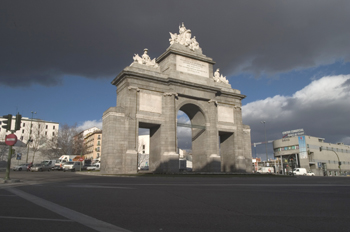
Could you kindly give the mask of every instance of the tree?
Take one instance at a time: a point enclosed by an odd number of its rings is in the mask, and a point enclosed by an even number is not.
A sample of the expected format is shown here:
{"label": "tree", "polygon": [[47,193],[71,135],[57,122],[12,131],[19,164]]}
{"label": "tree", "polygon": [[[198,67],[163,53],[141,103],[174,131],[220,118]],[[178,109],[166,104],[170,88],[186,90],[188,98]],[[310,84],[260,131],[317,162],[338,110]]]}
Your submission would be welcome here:
{"label": "tree", "polygon": [[80,155],[84,154],[86,148],[85,148],[83,139],[82,135],[78,134],[76,124],[72,126],[70,126],[66,124],[65,124],[60,127],[58,134],[48,141],[46,146],[45,153],[46,156],[54,158],[58,158],[63,155]]}
{"label": "tree", "polygon": [[28,150],[28,152],[30,148],[33,152],[32,162],[34,163],[36,151],[37,152],[45,149],[46,143],[48,139],[47,135],[45,135],[45,122],[40,122],[38,119],[38,122],[29,124],[27,124],[25,129],[26,133],[24,135],[24,141],[27,141]]}
{"label": "tree", "polygon": [[0,142],[0,161],[7,161],[8,154],[8,150],[9,146],[4,143]]}

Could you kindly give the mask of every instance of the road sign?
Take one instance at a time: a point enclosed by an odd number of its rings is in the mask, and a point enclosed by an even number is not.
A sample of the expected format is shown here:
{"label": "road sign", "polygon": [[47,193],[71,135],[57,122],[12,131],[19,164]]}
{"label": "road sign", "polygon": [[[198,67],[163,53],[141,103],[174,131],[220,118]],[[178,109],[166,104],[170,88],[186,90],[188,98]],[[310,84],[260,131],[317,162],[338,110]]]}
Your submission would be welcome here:
{"label": "road sign", "polygon": [[5,139],[5,143],[10,146],[13,146],[17,141],[17,136],[14,134],[10,134],[8,135],[7,135]]}
{"label": "road sign", "polygon": [[21,153],[17,153],[16,161],[17,160],[21,160],[22,154]]}
{"label": "road sign", "polygon": [[80,160],[78,161],[84,161],[84,158],[82,157],[78,159]]}

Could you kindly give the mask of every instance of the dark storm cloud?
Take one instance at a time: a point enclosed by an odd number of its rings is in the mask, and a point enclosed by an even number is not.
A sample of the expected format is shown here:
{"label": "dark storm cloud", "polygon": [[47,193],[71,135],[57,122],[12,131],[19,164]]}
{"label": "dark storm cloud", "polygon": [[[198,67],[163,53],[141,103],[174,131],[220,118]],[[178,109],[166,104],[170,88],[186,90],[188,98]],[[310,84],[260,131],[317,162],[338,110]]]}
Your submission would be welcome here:
{"label": "dark storm cloud", "polygon": [[350,20],[350,1],[344,1],[216,1],[186,1],[182,0],[174,1],[70,1],[31,0],[33,1],[3,1],[0,10],[1,43],[0,64],[0,85],[16,86],[37,83],[48,86],[60,83],[60,77],[67,75],[77,75],[89,78],[112,78],[133,61],[132,57],[134,53],[142,54],[144,48],[148,48],[151,58],[160,56],[169,45],[169,32],[178,33],[178,25],[183,21],[186,27],[192,30],[192,35],[196,37],[205,54],[215,60],[223,73],[229,75],[242,71],[247,71],[258,75],[262,73],[272,74],[288,71],[297,68],[304,68],[333,62],[340,59],[349,61],[350,47],[350,31],[348,27]]}

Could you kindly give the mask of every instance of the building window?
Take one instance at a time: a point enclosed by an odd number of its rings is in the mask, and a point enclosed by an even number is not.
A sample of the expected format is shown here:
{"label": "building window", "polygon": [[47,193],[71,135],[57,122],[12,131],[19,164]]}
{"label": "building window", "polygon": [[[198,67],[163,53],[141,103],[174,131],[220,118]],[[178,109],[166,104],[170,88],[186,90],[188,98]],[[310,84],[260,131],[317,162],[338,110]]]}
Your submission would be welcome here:
{"label": "building window", "polygon": [[24,133],[24,129],[22,129],[22,133]]}
{"label": "building window", "polygon": [[48,125],[46,125],[46,129],[48,129]]}
{"label": "building window", "polygon": [[55,132],[52,132],[53,137],[55,134]]}
{"label": "building window", "polygon": [[25,127],[25,123],[23,123],[23,127]]}
{"label": "building window", "polygon": [[97,145],[100,145],[100,141],[99,140]]}
{"label": "building window", "polygon": [[20,140],[23,141],[23,136],[22,137],[21,135]]}
{"label": "building window", "polygon": [[47,131],[46,130],[45,135],[47,135]]}
{"label": "building window", "polygon": [[53,129],[55,129],[55,126],[53,126]]}

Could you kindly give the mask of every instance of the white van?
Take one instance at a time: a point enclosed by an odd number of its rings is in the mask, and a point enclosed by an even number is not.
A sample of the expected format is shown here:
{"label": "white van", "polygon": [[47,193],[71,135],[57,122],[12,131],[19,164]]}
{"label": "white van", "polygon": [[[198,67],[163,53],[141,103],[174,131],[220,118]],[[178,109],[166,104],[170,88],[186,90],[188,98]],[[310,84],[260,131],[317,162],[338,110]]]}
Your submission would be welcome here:
{"label": "white van", "polygon": [[307,174],[307,170],[304,168],[296,168],[294,169],[293,170],[293,174],[296,175],[302,175],[306,176]]}
{"label": "white van", "polygon": [[81,162],[77,161],[73,161],[75,162],[66,162],[63,167],[63,171],[68,171],[66,170],[75,171],[80,171],[81,169]]}
{"label": "white van", "polygon": [[41,162],[41,164],[49,166],[50,168],[55,166],[56,160],[45,160]]}
{"label": "white van", "polygon": [[266,173],[274,173],[274,167],[260,167],[257,171],[257,173],[261,174]]}
{"label": "white van", "polygon": [[63,155],[57,160],[56,161],[55,166],[63,167],[65,163],[66,164],[68,162],[74,161],[73,160],[74,157],[75,159],[75,155]]}

